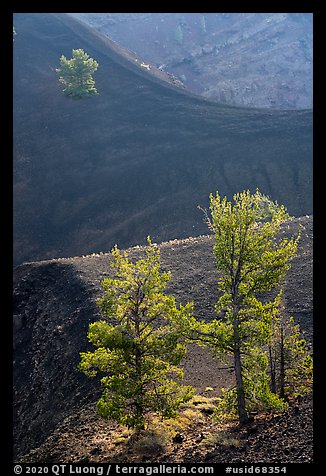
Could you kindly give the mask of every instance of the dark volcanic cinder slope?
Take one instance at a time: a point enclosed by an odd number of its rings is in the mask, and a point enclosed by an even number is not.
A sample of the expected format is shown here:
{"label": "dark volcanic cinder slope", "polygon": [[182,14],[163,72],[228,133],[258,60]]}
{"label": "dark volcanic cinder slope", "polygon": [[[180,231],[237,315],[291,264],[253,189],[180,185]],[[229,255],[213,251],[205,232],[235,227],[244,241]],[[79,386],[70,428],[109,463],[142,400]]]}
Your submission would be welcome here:
{"label": "dark volcanic cinder slope", "polygon": [[[207,206],[209,193],[217,191],[229,195],[247,188],[260,190],[287,206],[290,212],[297,216],[312,212],[312,111],[266,111],[223,106],[192,95],[152,75],[114,47],[113,43],[66,14],[15,14],[14,23],[17,34],[14,43],[14,260],[16,265],[26,261],[85,254],[95,251],[108,251],[116,243],[123,247],[145,242],[147,234],[159,241],[207,232],[197,205]],[[100,63],[99,70],[93,75],[100,95],[86,100],[74,100],[64,97],[55,71],[62,53],[70,58],[73,48],[82,48]]]}
{"label": "dark volcanic cinder slope", "polygon": [[[88,379],[77,370],[80,352],[88,349],[87,334],[88,324],[99,317],[95,302],[96,298],[101,295],[100,280],[114,272],[110,266],[112,259],[109,253],[31,263],[16,267],[14,274],[14,432],[15,454],[17,458],[43,443],[63,419],[74,415],[80,410],[95,402],[98,396],[99,382]],[[214,318],[214,307],[218,297],[216,283],[217,279],[213,256],[213,236],[184,239],[161,244],[161,258],[162,270],[171,270],[172,278],[168,290],[176,296],[178,302],[194,301],[196,316],[207,319]],[[283,236],[296,234],[301,224],[302,230],[298,254],[287,277],[284,291],[286,311],[294,316],[300,324],[308,341],[312,342],[312,217],[297,218],[283,227]],[[207,352],[192,346],[185,362],[185,381],[202,393],[209,384],[218,393],[221,387],[226,387],[230,381],[230,374],[213,361]],[[131,259],[135,259],[144,255],[144,248],[137,247],[129,250]]]}

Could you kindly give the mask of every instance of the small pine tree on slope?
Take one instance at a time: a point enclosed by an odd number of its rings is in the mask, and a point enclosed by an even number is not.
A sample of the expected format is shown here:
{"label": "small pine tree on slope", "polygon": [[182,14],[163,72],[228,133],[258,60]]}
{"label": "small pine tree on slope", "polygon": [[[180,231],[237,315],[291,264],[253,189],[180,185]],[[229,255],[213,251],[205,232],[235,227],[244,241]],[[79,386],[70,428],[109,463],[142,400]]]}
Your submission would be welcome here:
{"label": "small pine tree on slope", "polygon": [[64,94],[76,98],[81,98],[89,96],[92,94],[97,94],[97,91],[95,87],[95,82],[92,75],[98,68],[99,64],[81,49],[72,50],[72,59],[67,59],[63,54],[60,58],[60,67],[55,70],[59,76],[59,80],[65,87],[63,90]]}
{"label": "small pine tree on slope", "polygon": [[88,376],[94,376],[99,372],[104,375],[101,382],[104,389],[101,397],[97,404],[98,413],[105,418],[115,420],[139,431],[144,428],[149,412],[153,412],[166,418],[175,416],[181,404],[191,399],[195,391],[189,386],[183,386],[176,382],[184,376],[179,365],[187,350],[181,341],[181,334],[173,328],[172,321],[188,318],[194,307],[191,303],[177,307],[175,297],[165,295],[164,290],[170,278],[170,273],[160,273],[160,249],[149,241],[149,245],[146,250],[146,258],[133,263],[128,258],[128,253],[121,254],[116,246],[112,251],[117,278],[113,279],[106,278],[102,281],[103,295],[98,301],[99,306],[106,319],[89,325],[88,339],[97,349],[93,352],[81,353],[80,370]]}

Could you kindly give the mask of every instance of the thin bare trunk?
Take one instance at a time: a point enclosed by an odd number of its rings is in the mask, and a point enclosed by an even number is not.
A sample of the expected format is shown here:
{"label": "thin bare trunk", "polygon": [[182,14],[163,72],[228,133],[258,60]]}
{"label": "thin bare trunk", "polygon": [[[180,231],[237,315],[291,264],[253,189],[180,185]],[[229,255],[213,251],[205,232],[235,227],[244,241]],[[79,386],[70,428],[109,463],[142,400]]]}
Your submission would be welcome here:
{"label": "thin bare trunk", "polygon": [[271,391],[275,394],[277,393],[276,378],[276,363],[274,357],[273,359],[272,348],[270,344],[269,347],[269,355],[270,369],[271,387]]}
{"label": "thin bare trunk", "polygon": [[284,399],[285,395],[285,365],[284,344],[284,334],[283,325],[281,328],[280,350],[280,387],[279,396]]}
{"label": "thin bare trunk", "polygon": [[240,425],[245,424],[248,420],[248,414],[246,410],[245,392],[244,389],[242,367],[240,349],[240,342],[237,324],[235,322],[234,327],[234,348],[233,346],[234,363],[236,380],[237,396],[237,405]]}

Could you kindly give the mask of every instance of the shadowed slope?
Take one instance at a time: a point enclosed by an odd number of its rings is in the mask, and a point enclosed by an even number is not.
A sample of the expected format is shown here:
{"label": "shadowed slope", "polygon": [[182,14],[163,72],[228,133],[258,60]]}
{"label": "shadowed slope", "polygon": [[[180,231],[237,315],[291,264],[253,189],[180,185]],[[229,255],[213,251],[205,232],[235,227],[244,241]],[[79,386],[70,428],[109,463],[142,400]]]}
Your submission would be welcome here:
{"label": "shadowed slope", "polygon": [[[291,214],[300,215],[312,212],[312,146],[311,141],[312,111],[266,111],[223,106],[192,95],[155,77],[128,59],[128,54],[115,47],[113,43],[66,14],[38,14],[15,14],[14,23],[17,33],[14,44],[14,238],[15,264],[30,260],[89,253],[93,251],[108,251],[116,242],[122,247],[144,242],[148,234],[159,241],[207,232],[197,205],[207,206],[209,193],[218,190],[221,195],[229,195],[247,188],[260,190],[287,206]],[[74,48],[82,48],[100,64],[94,76],[99,96],[81,102],[64,97],[55,72],[61,53],[69,57]]]}
{"label": "shadowed slope", "polygon": [[[100,317],[94,300],[101,295],[100,281],[106,276],[113,276],[114,271],[110,265],[112,258],[111,253],[92,256],[71,258],[31,263],[17,267],[14,272],[14,430],[15,455],[19,456],[40,445],[65,417],[76,414],[79,410],[96,401],[100,387],[99,382],[87,378],[77,370],[80,352],[92,347],[87,340],[88,324]],[[174,294],[178,302],[184,303],[193,300],[195,304],[195,315],[199,318],[208,320],[215,317],[214,308],[218,298],[217,277],[213,254],[213,235],[167,242],[161,245],[161,259],[162,271],[169,271],[173,274],[167,290]],[[303,217],[290,222],[282,228],[282,237],[295,235],[302,224],[298,254],[287,277],[284,290],[286,312],[294,316],[299,323],[308,341],[312,342],[312,217]],[[185,383],[192,385],[201,393],[209,385],[217,392],[230,384],[230,373],[213,360],[208,352],[194,345],[190,348],[184,363],[185,371]],[[134,260],[144,256],[144,248],[135,247],[129,250],[130,258]]]}

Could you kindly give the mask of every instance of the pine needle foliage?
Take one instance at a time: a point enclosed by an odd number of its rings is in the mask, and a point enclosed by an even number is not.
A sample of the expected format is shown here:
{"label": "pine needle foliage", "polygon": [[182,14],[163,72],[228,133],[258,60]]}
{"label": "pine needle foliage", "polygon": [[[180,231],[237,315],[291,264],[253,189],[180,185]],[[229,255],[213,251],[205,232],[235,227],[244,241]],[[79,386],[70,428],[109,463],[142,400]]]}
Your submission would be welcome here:
{"label": "pine needle foliage", "polygon": [[173,321],[185,318],[193,312],[193,303],[177,306],[175,298],[164,293],[165,288],[171,277],[170,273],[160,271],[160,249],[148,239],[149,245],[146,250],[146,257],[135,262],[129,260],[127,252],[121,253],[116,246],[112,251],[116,275],[115,279],[105,278],[101,284],[105,294],[98,300],[99,308],[106,319],[89,324],[88,340],[97,348],[92,352],[81,353],[80,370],[90,377],[94,376],[99,372],[103,375],[102,379],[103,393],[97,404],[98,413],[104,418],[114,420],[138,431],[144,428],[151,412],[165,418],[175,417],[180,405],[190,400],[194,392],[191,386],[184,386],[179,383],[183,376],[180,364],[186,352],[181,333],[174,328]]}
{"label": "pine needle foliage", "polygon": [[59,81],[65,86],[63,90],[65,95],[75,98],[83,98],[91,95],[98,94],[95,86],[95,82],[92,76],[94,72],[98,69],[98,63],[86,53],[85,53],[83,49],[74,49],[72,52],[72,59],[67,59],[63,54],[60,58],[60,67],[55,70],[59,76]]}
{"label": "pine needle foliage", "polygon": [[225,398],[237,411],[240,423],[244,423],[248,420],[249,412],[253,410],[270,409],[283,409],[285,405],[283,400],[270,390],[267,370],[269,361],[262,349],[270,337],[272,324],[278,303],[275,299],[262,301],[262,296],[267,292],[279,287],[290,267],[290,261],[296,254],[299,236],[295,237],[279,239],[281,225],[290,218],[284,206],[272,201],[257,190],[252,195],[249,190],[235,194],[232,202],[220,197],[218,193],[214,196],[210,194],[210,208],[211,218],[207,221],[215,236],[214,254],[216,266],[220,276],[218,286],[222,294],[216,305],[216,311],[223,314],[223,321],[214,322],[211,329],[216,338],[221,334],[218,327],[222,327],[225,335],[223,339],[224,347],[233,357],[236,382],[236,388]]}
{"label": "pine needle foliage", "polygon": [[251,411],[268,410],[283,410],[286,406],[286,402],[270,389],[270,381],[268,371],[269,360],[265,350],[272,333],[272,323],[276,316],[278,301],[266,297],[266,293],[278,288],[290,267],[290,261],[296,254],[299,237],[280,238],[281,225],[290,218],[284,207],[271,200],[257,190],[252,194],[249,190],[233,195],[233,201],[228,201],[226,197],[221,198],[218,192],[210,195],[210,214],[205,212],[208,225],[215,235],[214,254],[218,276],[217,285],[220,292],[220,297],[216,305],[217,318],[210,322],[201,322],[192,317],[179,324],[188,338],[210,348],[215,356],[221,359],[232,356],[236,383],[234,388],[225,391],[217,409],[218,414],[238,416],[240,424],[247,423]]}
{"label": "pine needle foliage", "polygon": [[285,311],[282,301],[282,293],[278,296],[279,302],[276,316],[272,323],[272,330],[268,348],[270,379],[270,387],[272,392],[287,400],[298,398],[312,391],[313,377],[313,359],[308,345],[303,336],[299,325],[295,324],[293,316],[287,317]]}

